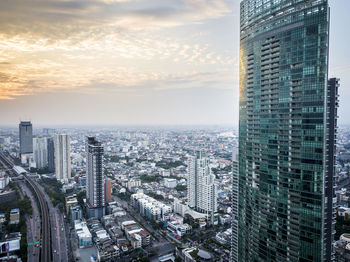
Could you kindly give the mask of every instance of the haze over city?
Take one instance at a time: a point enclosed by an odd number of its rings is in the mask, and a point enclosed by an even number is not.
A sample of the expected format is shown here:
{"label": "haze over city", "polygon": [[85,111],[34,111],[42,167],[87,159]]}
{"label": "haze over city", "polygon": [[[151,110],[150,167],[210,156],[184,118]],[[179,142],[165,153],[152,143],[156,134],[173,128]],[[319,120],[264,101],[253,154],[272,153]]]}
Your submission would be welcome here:
{"label": "haze over city", "polygon": [[[19,120],[31,120],[37,125],[127,125],[131,124],[150,125],[189,125],[218,124],[233,125],[238,116],[239,12],[239,1],[208,0],[164,1],[159,0],[143,1],[127,0],[47,1],[43,0],[33,1],[0,1],[0,99],[0,125],[17,125]],[[344,26],[350,22],[347,12],[350,8],[348,0],[334,0],[329,2],[331,7],[330,75],[341,78],[339,124],[350,124],[345,115],[350,109],[350,105],[344,102],[350,98],[350,77],[346,72],[350,69],[347,45],[349,36]]]}

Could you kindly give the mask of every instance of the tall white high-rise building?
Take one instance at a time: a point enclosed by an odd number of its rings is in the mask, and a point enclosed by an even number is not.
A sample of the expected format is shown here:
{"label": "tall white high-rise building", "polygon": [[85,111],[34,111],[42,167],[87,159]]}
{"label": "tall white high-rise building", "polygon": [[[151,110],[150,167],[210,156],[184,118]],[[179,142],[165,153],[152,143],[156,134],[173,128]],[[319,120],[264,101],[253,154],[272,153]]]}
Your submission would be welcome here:
{"label": "tall white high-rise building", "polygon": [[45,137],[34,137],[33,140],[34,162],[35,160],[36,166],[36,168],[40,169],[44,168],[48,166],[48,153],[47,138]]}
{"label": "tall white high-rise building", "polygon": [[55,154],[55,171],[57,180],[59,180],[63,182],[68,182],[68,181],[71,177],[71,168],[70,147],[70,136],[67,134],[55,134],[54,142]]}
{"label": "tall white high-rise building", "polygon": [[102,143],[96,140],[95,137],[88,137],[86,142],[87,172],[87,206],[88,216],[98,218],[102,217],[105,213],[105,192],[104,188],[105,184],[105,181],[103,173],[103,159],[104,149]]}
{"label": "tall white high-rise building", "polygon": [[204,213],[212,217],[217,210],[217,185],[215,182],[215,175],[212,174],[208,159],[203,151],[197,151],[195,156],[190,156],[188,160],[188,200],[189,207],[199,212]]}

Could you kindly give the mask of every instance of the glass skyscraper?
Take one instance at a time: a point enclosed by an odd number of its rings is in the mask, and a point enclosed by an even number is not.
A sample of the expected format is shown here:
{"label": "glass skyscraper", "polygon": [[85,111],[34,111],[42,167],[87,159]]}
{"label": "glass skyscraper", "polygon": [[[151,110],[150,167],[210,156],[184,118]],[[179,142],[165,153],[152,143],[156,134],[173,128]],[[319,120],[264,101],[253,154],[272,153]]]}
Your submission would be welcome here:
{"label": "glass skyscraper", "polygon": [[243,0],[241,4],[240,17],[240,92],[238,176],[238,198],[233,205],[238,204],[238,228],[232,232],[239,241],[232,241],[233,251],[237,249],[237,254],[232,256],[232,261],[332,261],[333,257],[332,244],[333,240],[334,202],[333,176],[334,170],[334,151],[336,124],[337,88],[336,80],[328,80],[329,5],[327,0]]}

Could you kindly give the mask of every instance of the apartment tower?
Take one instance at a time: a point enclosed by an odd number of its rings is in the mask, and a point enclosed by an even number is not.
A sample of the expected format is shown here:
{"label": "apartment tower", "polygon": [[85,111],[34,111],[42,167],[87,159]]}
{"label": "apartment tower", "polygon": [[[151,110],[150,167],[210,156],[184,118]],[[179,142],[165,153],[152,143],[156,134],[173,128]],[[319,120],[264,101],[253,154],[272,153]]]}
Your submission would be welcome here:
{"label": "apartment tower", "polygon": [[45,137],[34,137],[33,140],[33,146],[34,156],[34,160],[36,164],[36,168],[41,169],[46,168],[48,165],[48,153],[47,138]]}
{"label": "apartment tower", "polygon": [[188,160],[188,186],[187,190],[188,198],[188,203],[189,207],[199,212],[207,214],[212,220],[217,210],[217,186],[215,182],[215,175],[212,174],[208,159],[203,151],[197,151],[195,156],[190,156]]}
{"label": "apartment tower", "polygon": [[96,140],[95,137],[88,137],[86,142],[87,174],[87,209],[89,217],[101,218],[105,213],[105,181],[103,171],[103,159],[104,149],[102,143]]}
{"label": "apartment tower", "polygon": [[47,143],[48,161],[48,169],[50,172],[54,172],[55,168],[55,160],[54,156],[55,154],[54,139],[50,137],[49,139],[48,137]]}
{"label": "apartment tower", "polygon": [[54,138],[55,160],[55,171],[57,180],[59,180],[64,183],[66,183],[70,180],[71,176],[71,168],[70,147],[70,136],[67,134],[55,134]]}

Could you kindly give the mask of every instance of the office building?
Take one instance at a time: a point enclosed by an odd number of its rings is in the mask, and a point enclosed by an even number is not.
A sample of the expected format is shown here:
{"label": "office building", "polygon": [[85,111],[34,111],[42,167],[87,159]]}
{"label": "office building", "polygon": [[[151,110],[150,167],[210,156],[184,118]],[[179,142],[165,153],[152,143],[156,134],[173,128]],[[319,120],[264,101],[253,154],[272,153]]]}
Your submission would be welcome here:
{"label": "office building", "polygon": [[189,207],[199,212],[204,213],[213,218],[217,210],[217,186],[215,182],[215,175],[212,174],[208,159],[203,151],[197,151],[195,156],[190,156],[188,159],[188,187],[187,191],[188,197],[188,203]]}
{"label": "office building", "polygon": [[71,168],[70,147],[70,136],[67,134],[55,134],[54,140],[55,158],[55,168],[56,178],[62,182],[67,183],[71,177]]}
{"label": "office building", "polygon": [[54,144],[54,139],[52,138],[48,138],[47,142],[47,146],[48,162],[48,169],[50,172],[54,172],[55,168],[55,160],[54,155],[55,151]]}
{"label": "office building", "polygon": [[97,141],[94,137],[88,137],[86,142],[87,174],[87,209],[89,217],[101,218],[105,213],[105,192],[104,188],[105,184],[103,172],[103,157],[104,149],[102,143]]}
{"label": "office building", "polygon": [[41,169],[46,168],[48,165],[48,147],[47,138],[45,137],[34,137],[33,140],[34,162],[35,161],[36,164],[36,168]]}
{"label": "office building", "polygon": [[19,131],[20,149],[20,153],[22,154],[33,153],[33,143],[32,138],[33,140],[32,133],[32,125],[30,121],[21,121],[19,125]]}
{"label": "office building", "polygon": [[32,129],[32,125],[30,121],[21,121],[19,125],[19,135],[20,149],[21,163],[24,164],[29,164],[33,159],[33,142]]}
{"label": "office building", "polygon": [[258,0],[243,0],[241,4],[240,64],[239,143],[238,215],[238,261],[334,261],[334,252],[332,246],[334,235],[333,223],[334,215],[333,202],[334,148],[336,127],[337,85],[336,80],[327,81],[328,75],[329,9],[327,0],[266,1]]}

